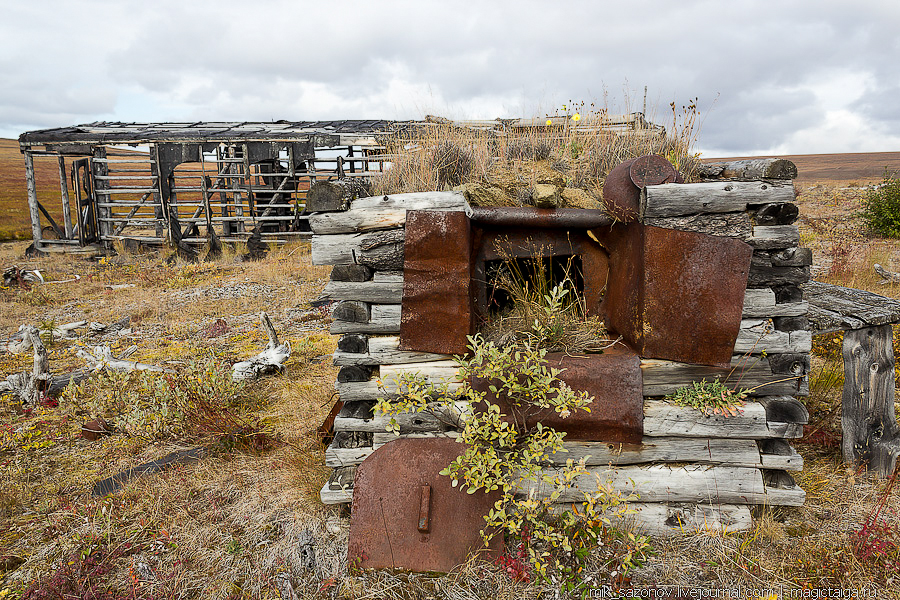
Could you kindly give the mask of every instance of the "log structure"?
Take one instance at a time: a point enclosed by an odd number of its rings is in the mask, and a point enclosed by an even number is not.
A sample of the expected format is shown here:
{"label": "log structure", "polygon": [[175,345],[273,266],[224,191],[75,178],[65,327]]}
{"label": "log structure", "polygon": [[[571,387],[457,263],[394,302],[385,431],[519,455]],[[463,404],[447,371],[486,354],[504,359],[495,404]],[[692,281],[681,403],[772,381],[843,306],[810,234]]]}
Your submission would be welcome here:
{"label": "log structure", "polygon": [[[635,522],[646,531],[661,535],[705,527],[731,531],[751,527],[751,505],[803,505],[805,494],[788,474],[802,469],[803,462],[789,441],[801,437],[809,416],[801,400],[808,392],[807,376],[811,341],[808,319],[809,303],[803,298],[802,285],[808,281],[811,253],[800,246],[792,179],[797,173],[792,164],[751,164],[706,168],[704,183],[648,185],[641,193],[637,222],[607,226],[602,234],[615,242],[615,229],[654,230],[650,239],[681,239],[664,232],[690,232],[692,241],[736,240],[746,245],[747,267],[730,278],[741,283],[735,317],[736,336],[715,360],[680,360],[663,358],[650,338],[640,338],[639,371],[643,401],[643,431],[640,444],[609,443],[601,441],[566,441],[566,453],[551,457],[546,469],[556,468],[568,458],[585,458],[590,474],[577,483],[582,486],[596,485],[596,475],[623,491],[639,493]],[[320,493],[324,503],[351,502],[355,469],[374,451],[398,437],[387,431],[388,418],[372,411],[376,399],[397,394],[396,377],[409,371],[458,389],[457,366],[449,353],[432,351],[441,344],[410,344],[403,338],[410,290],[422,295],[403,274],[404,264],[427,265],[419,248],[412,264],[404,252],[409,211],[480,214],[490,209],[473,210],[457,192],[429,192],[356,199],[310,216],[313,263],[333,266],[332,279],[325,292],[333,307],[332,333],[341,335],[333,363],[342,367],[335,386],[344,405],[334,420],[335,437],[326,452],[326,463],[335,471]],[[750,397],[741,414],[725,417],[671,404],[664,396],[702,379],[750,389]],[[467,415],[466,406],[457,410],[396,416],[400,437],[455,437]],[[629,265],[611,252],[606,298],[618,295],[613,269],[626,269]],[[552,209],[544,219],[539,212],[525,219],[552,237]],[[439,318],[431,325],[432,337],[444,339],[445,321]],[[478,265],[471,272],[472,300],[477,306]],[[451,232],[460,218],[431,218]],[[639,293],[652,295],[665,286],[648,281]],[[646,271],[655,269],[649,247],[642,258]],[[648,314],[660,310],[646,297],[639,299]],[[458,281],[461,270],[453,265],[440,267]],[[457,322],[465,328],[468,313],[463,309]],[[684,331],[701,341],[705,331]],[[585,262],[591,256],[576,239]],[[690,315],[680,326],[691,329]]]}

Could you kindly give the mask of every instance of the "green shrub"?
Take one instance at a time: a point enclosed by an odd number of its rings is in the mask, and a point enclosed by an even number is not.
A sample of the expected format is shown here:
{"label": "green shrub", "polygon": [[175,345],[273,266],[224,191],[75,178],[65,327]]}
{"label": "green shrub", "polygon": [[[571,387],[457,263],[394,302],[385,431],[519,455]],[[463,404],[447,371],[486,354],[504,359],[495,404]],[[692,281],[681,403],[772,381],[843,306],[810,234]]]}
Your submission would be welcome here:
{"label": "green shrub", "polygon": [[869,192],[867,196],[863,201],[863,209],[859,214],[871,230],[886,237],[900,238],[900,178],[890,174],[886,168],[884,177],[883,184],[876,189]]}

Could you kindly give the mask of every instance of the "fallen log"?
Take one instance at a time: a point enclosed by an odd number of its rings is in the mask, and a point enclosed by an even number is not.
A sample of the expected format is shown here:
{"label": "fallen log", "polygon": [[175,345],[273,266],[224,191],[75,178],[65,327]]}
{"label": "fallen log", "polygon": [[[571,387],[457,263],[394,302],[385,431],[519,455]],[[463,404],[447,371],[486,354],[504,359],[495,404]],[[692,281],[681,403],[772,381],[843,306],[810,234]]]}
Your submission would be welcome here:
{"label": "fallen log", "polygon": [[880,264],[874,264],[873,269],[884,279],[880,283],[883,285],[894,282],[900,282],[900,273],[889,271],[881,266]]}

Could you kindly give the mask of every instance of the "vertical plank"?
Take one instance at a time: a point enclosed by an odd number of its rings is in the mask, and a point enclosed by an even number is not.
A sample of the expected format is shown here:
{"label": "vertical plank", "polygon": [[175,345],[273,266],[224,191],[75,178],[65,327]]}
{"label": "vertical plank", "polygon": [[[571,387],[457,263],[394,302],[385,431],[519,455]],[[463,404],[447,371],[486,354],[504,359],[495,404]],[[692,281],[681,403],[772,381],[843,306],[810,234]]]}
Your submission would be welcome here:
{"label": "vertical plank", "polygon": [[71,219],[70,206],[70,199],[68,191],[67,181],[65,159],[63,155],[58,155],[58,161],[62,207],[65,236],[67,240],[73,239],[73,227]]}
{"label": "vertical plank", "polygon": [[[96,176],[108,176],[109,172],[108,163],[104,161],[92,161],[92,172],[91,176],[94,181],[93,189],[96,202],[95,206],[98,206],[98,211],[99,235],[101,242],[109,242],[112,224],[109,220],[104,220],[111,218],[112,210],[110,207],[99,207],[99,204],[104,203],[108,204],[112,202],[112,198],[109,192],[109,180],[105,179],[96,179]],[[97,146],[94,150],[94,159],[107,159],[107,150],[105,146]]]}
{"label": "vertical plank", "polygon": [[33,157],[30,151],[26,150],[24,154],[26,174],[27,197],[32,225],[32,231],[34,243],[34,247],[37,251],[41,249],[41,227],[35,183],[35,177],[33,161]]}
{"label": "vertical plank", "polygon": [[878,326],[846,331],[844,335],[843,354],[845,377],[842,400],[842,426],[843,430],[842,451],[844,460],[851,462],[861,461],[871,470],[886,478],[893,471],[900,448],[900,431],[896,419],[894,405],[895,389],[894,370],[895,360],[893,354],[891,325]]}

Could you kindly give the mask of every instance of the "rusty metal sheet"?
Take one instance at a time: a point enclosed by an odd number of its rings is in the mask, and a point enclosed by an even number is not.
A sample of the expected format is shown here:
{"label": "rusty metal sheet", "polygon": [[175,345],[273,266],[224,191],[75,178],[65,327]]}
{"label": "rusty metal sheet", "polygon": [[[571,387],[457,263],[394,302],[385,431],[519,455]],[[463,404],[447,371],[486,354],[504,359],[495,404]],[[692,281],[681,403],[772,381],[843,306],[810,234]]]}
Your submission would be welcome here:
{"label": "rusty metal sheet", "polygon": [[[354,485],[348,555],[349,564],[365,568],[399,568],[422,572],[430,571],[447,572],[465,562],[470,553],[484,548],[480,532],[485,526],[484,517],[499,497],[499,492],[469,494],[459,488],[451,486],[450,477],[438,474],[463,451],[463,446],[451,438],[403,438],[383,445],[358,466]],[[487,559],[502,550],[502,536],[497,534],[482,555]]]}
{"label": "rusty metal sheet", "polygon": [[551,209],[524,207],[502,207],[492,208],[476,207],[469,210],[469,218],[474,222],[484,226],[528,227],[543,228],[576,229],[589,229],[612,224],[613,220],[605,211],[596,209],[563,208]]}
{"label": "rusty metal sheet", "polygon": [[645,228],[644,259],[644,322],[645,330],[642,356],[725,367],[730,365],[736,339],[739,331],[753,248],[741,240],[649,226]]}
{"label": "rusty metal sheet", "polygon": [[634,185],[641,189],[649,185],[657,185],[675,182],[678,176],[677,172],[673,165],[665,158],[659,155],[644,155],[633,160],[629,168],[629,176]]}
{"label": "rusty metal sheet", "polygon": [[468,217],[461,211],[424,211],[408,211],[405,238],[404,281],[400,329],[400,349],[405,350],[446,354],[465,354],[467,350],[467,336],[474,333],[472,301],[470,295],[472,272],[472,233]]}
{"label": "rusty metal sheet", "polygon": [[[588,392],[595,400],[589,405],[590,411],[574,411],[567,418],[562,418],[552,410],[542,410],[529,416],[526,420],[527,427],[533,427],[539,422],[560,431],[566,432],[566,440],[641,444],[643,433],[643,411],[642,376],[638,354],[623,344],[617,344],[601,354],[577,355],[568,355],[564,353],[550,353],[545,356],[550,367],[564,370],[558,377],[574,390]],[[491,380],[476,379],[471,382],[474,388],[487,394],[490,401],[500,406],[502,414],[510,415],[508,399],[490,393]]]}
{"label": "rusty metal sheet", "polygon": [[740,323],[753,248],[740,240],[628,223],[600,233],[601,239],[609,250],[609,282],[602,307],[609,328],[618,333],[644,357],[723,367],[729,366]]}

